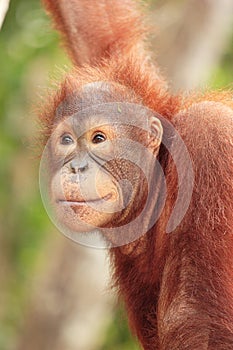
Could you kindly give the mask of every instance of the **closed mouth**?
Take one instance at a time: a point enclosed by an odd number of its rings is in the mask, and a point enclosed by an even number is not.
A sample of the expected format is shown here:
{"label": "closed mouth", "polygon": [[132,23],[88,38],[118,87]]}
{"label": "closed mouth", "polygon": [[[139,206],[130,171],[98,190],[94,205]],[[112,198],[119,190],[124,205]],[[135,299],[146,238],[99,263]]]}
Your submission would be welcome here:
{"label": "closed mouth", "polygon": [[93,199],[89,199],[85,200],[85,199],[80,200],[58,199],[56,202],[60,204],[67,205],[83,205],[91,203],[104,202],[108,200],[112,197],[112,195],[111,193],[101,198]]}

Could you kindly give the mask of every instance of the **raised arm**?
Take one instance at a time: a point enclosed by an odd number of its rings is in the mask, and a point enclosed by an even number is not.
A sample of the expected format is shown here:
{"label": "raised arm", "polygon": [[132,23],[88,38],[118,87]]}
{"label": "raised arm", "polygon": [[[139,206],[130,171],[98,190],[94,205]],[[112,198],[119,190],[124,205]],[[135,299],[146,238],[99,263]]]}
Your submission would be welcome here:
{"label": "raised arm", "polygon": [[110,57],[114,53],[128,51],[142,41],[145,29],[137,3],[131,0],[117,0],[115,1],[109,0],[41,0],[45,7],[54,20],[55,28],[60,31],[65,41],[67,50],[76,65],[82,65],[86,63],[91,64],[99,63],[101,59]]}

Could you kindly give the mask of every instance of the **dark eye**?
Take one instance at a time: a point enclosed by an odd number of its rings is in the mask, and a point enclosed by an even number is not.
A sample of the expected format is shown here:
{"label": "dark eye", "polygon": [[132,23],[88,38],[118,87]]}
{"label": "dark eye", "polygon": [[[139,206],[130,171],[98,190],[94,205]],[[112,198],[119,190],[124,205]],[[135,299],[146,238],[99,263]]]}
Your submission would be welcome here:
{"label": "dark eye", "polygon": [[61,138],[61,144],[64,145],[69,145],[74,143],[74,142],[73,138],[69,135],[65,134],[67,135],[63,135]]}
{"label": "dark eye", "polygon": [[97,133],[93,136],[92,141],[94,144],[97,144],[105,141],[106,140],[106,136],[104,134],[97,132],[99,133]]}

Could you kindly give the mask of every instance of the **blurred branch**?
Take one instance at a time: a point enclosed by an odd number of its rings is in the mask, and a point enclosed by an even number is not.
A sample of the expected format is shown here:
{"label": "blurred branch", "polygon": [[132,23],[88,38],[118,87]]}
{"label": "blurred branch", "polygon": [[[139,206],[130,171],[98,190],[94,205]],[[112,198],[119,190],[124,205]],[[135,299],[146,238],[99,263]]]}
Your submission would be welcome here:
{"label": "blurred branch", "polygon": [[87,248],[82,247],[64,239],[64,237],[57,239],[53,237],[46,254],[40,277],[34,281],[35,290],[32,293],[32,298],[18,343],[16,347],[17,350],[78,350],[95,350],[101,345],[102,339],[101,335],[104,331],[111,317],[112,313],[113,302],[111,293],[105,291],[108,280],[108,265],[105,261],[105,251]]}
{"label": "blurred branch", "polygon": [[157,60],[164,69],[171,82],[174,89],[192,89],[205,82],[208,78],[212,68],[217,65],[222,56],[228,42],[233,26],[233,0],[188,0],[179,2],[175,1],[167,2],[162,2],[160,9],[155,10],[152,17],[152,20],[160,30],[160,34],[152,39],[153,48],[159,53]]}
{"label": "blurred branch", "polygon": [[0,30],[1,28],[3,23],[7,12],[9,7],[10,0],[0,0]]}

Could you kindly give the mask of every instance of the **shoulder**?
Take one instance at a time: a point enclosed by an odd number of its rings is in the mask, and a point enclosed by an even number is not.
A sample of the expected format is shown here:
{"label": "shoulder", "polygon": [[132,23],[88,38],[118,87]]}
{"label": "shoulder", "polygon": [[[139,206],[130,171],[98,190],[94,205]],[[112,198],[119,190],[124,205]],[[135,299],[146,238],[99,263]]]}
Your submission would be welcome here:
{"label": "shoulder", "polygon": [[187,108],[182,110],[176,115],[174,116],[173,121],[174,125],[177,130],[186,140],[186,141],[194,139],[200,139],[201,144],[205,143],[204,141],[211,143],[211,142],[215,143],[221,140],[229,141],[233,142],[233,109],[229,106],[221,102],[209,101],[204,101],[202,102],[194,103]]}

